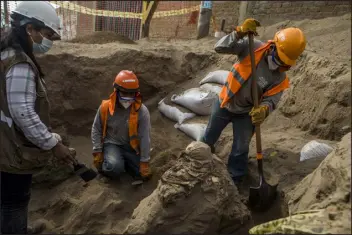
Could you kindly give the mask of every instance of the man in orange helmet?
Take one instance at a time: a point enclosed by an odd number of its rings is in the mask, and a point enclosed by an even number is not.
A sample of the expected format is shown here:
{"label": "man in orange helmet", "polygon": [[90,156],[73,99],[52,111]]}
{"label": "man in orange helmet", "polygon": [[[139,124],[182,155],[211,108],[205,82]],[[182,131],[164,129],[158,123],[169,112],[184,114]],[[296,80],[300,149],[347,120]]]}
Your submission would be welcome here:
{"label": "man in orange helmet", "polygon": [[228,162],[228,170],[235,183],[239,183],[247,171],[249,144],[254,133],[254,125],[258,123],[262,123],[269,114],[276,108],[284,90],[289,87],[289,81],[285,72],[293,65],[304,50],[306,45],[306,40],[302,31],[297,28],[288,28],[278,31],[275,35],[274,39],[267,42],[262,42],[258,40],[254,40],[255,54],[255,60],[257,68],[257,73],[258,97],[260,97],[260,104],[258,108],[254,108],[251,89],[252,80],[251,75],[251,63],[249,53],[249,42],[247,36],[249,32],[253,33],[257,36],[256,27],[261,24],[256,19],[246,19],[242,26],[238,26],[233,32],[225,36],[218,41],[215,46],[216,53],[233,54],[238,56],[240,62],[233,65],[229,74],[227,80],[213,106],[212,112],[203,140],[206,143],[214,150],[214,146],[224,128],[232,121],[234,139]]}
{"label": "man in orange helmet", "polygon": [[126,171],[132,174],[136,178],[147,179],[150,175],[149,165],[150,155],[150,115],[148,109],[142,102],[141,98],[138,78],[132,71],[122,70],[116,77],[113,84],[114,88],[114,92],[110,96],[109,100],[103,100],[97,112],[92,128],[91,136],[93,145],[94,164],[100,173],[110,178],[117,178],[121,173]]}

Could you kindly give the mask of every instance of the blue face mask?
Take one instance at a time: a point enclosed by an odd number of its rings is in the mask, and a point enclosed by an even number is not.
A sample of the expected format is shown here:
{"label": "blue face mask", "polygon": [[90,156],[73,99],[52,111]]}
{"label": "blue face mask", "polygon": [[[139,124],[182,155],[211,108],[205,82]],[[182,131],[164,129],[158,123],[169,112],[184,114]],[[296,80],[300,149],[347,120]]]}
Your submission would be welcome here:
{"label": "blue face mask", "polygon": [[34,42],[33,38],[31,37],[33,44],[33,52],[36,53],[44,53],[48,52],[51,48],[53,44],[54,43],[50,40],[46,38],[40,33],[40,34],[43,38],[41,43],[38,43]]}

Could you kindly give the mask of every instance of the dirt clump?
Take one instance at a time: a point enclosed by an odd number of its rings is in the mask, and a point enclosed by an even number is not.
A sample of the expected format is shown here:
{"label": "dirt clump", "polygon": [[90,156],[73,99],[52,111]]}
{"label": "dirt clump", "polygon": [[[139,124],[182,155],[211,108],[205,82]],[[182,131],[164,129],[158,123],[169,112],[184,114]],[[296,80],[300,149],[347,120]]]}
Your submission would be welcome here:
{"label": "dirt clump", "polygon": [[69,42],[73,43],[92,44],[104,44],[113,42],[117,42],[125,44],[136,44],[136,42],[132,40],[125,36],[109,31],[98,31],[87,35],[75,38],[69,41]]}
{"label": "dirt clump", "polygon": [[156,189],[147,198],[143,199],[133,213],[132,218],[124,233],[141,233],[158,232],[171,234],[194,233],[232,233],[249,221],[250,215],[249,211],[239,198],[238,192],[227,172],[226,166],[218,158],[211,154],[210,147],[200,142],[192,142],[181,155],[173,166],[163,174]]}

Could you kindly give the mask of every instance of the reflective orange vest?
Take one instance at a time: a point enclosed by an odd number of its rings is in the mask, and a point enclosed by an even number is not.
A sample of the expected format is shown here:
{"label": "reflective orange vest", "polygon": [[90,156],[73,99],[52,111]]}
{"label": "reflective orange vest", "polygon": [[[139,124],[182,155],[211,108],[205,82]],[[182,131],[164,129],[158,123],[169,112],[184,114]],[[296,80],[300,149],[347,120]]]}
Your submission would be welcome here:
{"label": "reflective orange vest", "polygon": [[[129,132],[130,144],[133,149],[139,154],[139,149],[138,128],[138,112],[142,104],[140,95],[137,95],[136,101],[131,105],[129,120]],[[107,124],[108,114],[113,115],[115,111],[115,107],[117,96],[116,92],[113,92],[110,96],[108,100],[103,100],[101,104],[100,110],[100,114],[103,132],[102,135],[102,141],[103,143],[105,137],[106,137],[107,128]]]}
{"label": "reflective orange vest", "polygon": [[[247,81],[251,74],[251,64],[250,55],[249,55],[238,63],[234,64],[227,78],[227,80],[221,91],[219,95],[222,101],[221,108],[224,108],[225,106],[230,100],[236,94],[243,84]],[[263,97],[267,96],[271,96],[276,94],[288,88],[289,88],[289,80],[286,74],[286,77],[281,83],[269,90],[264,93]],[[255,51],[255,61],[256,67],[266,51],[269,49],[272,42],[270,39],[266,44],[256,50]]]}

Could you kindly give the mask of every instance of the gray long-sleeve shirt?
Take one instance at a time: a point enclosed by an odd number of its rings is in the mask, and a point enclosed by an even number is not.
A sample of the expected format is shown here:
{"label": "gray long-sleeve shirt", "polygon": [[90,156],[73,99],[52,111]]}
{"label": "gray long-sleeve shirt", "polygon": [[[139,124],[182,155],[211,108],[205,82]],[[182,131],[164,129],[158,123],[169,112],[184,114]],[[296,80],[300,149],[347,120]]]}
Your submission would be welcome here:
{"label": "gray long-sleeve shirt", "polygon": [[[115,144],[121,146],[130,146],[129,129],[129,124],[128,124],[130,113],[130,107],[125,109],[116,103],[115,112],[113,116],[108,115],[107,126],[107,131],[106,136],[104,139],[104,143],[110,143]],[[150,159],[150,132],[151,128],[150,119],[150,115],[148,109],[143,103],[139,111],[138,120],[138,136],[140,143],[140,150],[141,162],[148,162]],[[102,152],[103,148],[103,143],[101,143],[102,133],[102,127],[100,115],[100,107],[98,108],[92,127],[91,136],[93,147],[93,152]]]}
{"label": "gray long-sleeve shirt", "polygon": [[[217,53],[229,54],[233,54],[237,55],[239,60],[241,61],[249,55],[249,44],[248,37],[244,37],[243,39],[239,39],[235,31],[230,34],[223,37],[216,43],[214,48]],[[284,80],[286,76],[285,72],[280,72],[277,70],[270,70],[264,55],[257,67],[257,73],[258,81],[257,79],[258,89],[258,98],[262,97],[262,94],[279,84]],[[228,111],[239,114],[244,113],[248,113],[252,108],[254,104],[252,97],[251,85],[252,83],[252,76],[250,76],[247,81],[243,84],[241,88],[229,102],[225,107]],[[272,96],[265,97],[260,103],[269,107],[269,112],[271,112],[276,108],[279,101],[281,97],[283,92],[280,92]],[[254,44],[255,50],[265,44],[258,40],[254,40]]]}

